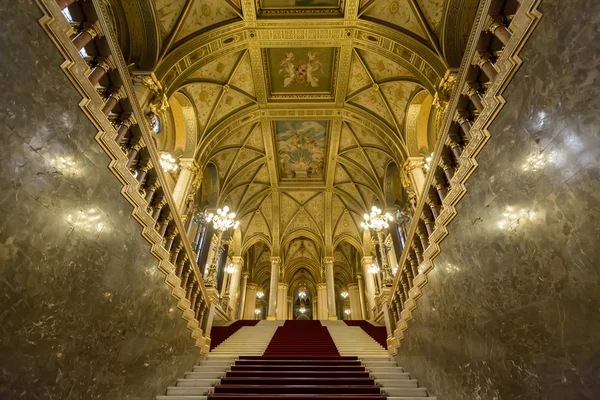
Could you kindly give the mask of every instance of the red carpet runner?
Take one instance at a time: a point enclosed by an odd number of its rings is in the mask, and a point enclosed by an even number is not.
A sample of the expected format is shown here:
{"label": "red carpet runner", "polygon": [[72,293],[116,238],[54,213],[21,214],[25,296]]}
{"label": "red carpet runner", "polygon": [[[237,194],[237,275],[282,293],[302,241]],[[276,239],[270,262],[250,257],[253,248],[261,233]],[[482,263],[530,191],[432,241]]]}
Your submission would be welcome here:
{"label": "red carpet runner", "polygon": [[254,326],[260,321],[256,320],[238,320],[230,325],[222,327],[218,326],[212,327],[211,332],[211,338],[210,349],[211,351],[236,332],[243,326]]}
{"label": "red carpet runner", "polygon": [[380,390],[361,364],[357,357],[346,357],[340,356],[326,327],[322,326],[319,321],[286,321],[283,326],[278,328],[263,356],[241,356],[208,398],[212,400],[221,399],[285,399],[290,400],[311,399],[315,400],[338,399],[367,400],[383,400],[387,398],[380,394]]}
{"label": "red carpet runner", "polygon": [[345,323],[349,326],[360,326],[363,330],[383,347],[387,350],[387,337],[386,328],[382,326],[375,326],[367,321],[363,320],[346,320]]}

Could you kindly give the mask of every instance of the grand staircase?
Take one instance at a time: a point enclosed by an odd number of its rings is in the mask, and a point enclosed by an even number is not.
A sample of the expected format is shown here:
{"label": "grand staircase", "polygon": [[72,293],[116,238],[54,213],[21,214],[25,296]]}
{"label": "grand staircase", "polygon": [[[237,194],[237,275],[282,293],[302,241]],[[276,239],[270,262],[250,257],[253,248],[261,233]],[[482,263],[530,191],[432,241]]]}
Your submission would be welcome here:
{"label": "grand staircase", "polygon": [[318,400],[337,399],[368,400],[417,400],[428,396],[427,389],[418,387],[418,382],[396,365],[385,350],[358,326],[348,326],[340,321],[262,321],[255,326],[244,326],[210,353],[208,358],[177,382],[176,386],[169,387],[165,396],[158,396],[156,400],[281,399],[293,400],[308,399]]}

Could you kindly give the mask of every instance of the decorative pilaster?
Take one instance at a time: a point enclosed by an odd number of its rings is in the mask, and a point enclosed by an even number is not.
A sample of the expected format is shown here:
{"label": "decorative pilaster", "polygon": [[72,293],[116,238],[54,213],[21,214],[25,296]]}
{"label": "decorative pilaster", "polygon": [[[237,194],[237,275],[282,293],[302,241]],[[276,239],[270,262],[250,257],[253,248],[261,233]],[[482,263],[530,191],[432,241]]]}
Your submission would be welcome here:
{"label": "decorative pilaster", "polygon": [[180,172],[173,193],[173,199],[178,210],[183,215],[187,196],[194,180],[200,169],[198,165],[193,158],[181,158],[179,160]]}
{"label": "decorative pilaster", "polygon": [[279,278],[279,274],[281,258],[279,257],[271,257],[271,273],[270,282],[269,303],[267,320],[275,320],[277,317],[277,299]]}
{"label": "decorative pilaster", "polygon": [[336,307],[335,291],[334,278],[333,267],[334,257],[325,257],[323,262],[324,262],[326,277],[327,293],[328,315],[328,320],[337,320]]}

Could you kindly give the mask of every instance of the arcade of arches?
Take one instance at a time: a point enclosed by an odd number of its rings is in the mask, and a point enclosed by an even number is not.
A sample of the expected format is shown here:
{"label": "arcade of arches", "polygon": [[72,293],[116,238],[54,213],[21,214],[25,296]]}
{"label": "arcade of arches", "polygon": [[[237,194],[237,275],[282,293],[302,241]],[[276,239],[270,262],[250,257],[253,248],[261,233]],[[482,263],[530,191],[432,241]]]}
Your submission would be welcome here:
{"label": "arcade of arches", "polygon": [[209,353],[212,328],[244,320],[362,320],[386,327],[388,352],[441,399],[599,399],[597,376],[600,343],[599,235],[599,34],[600,4],[592,0],[89,0],[27,0],[0,4],[5,23],[0,24],[1,152],[0,237],[0,352],[6,364],[0,369],[0,398],[100,398],[151,399]]}

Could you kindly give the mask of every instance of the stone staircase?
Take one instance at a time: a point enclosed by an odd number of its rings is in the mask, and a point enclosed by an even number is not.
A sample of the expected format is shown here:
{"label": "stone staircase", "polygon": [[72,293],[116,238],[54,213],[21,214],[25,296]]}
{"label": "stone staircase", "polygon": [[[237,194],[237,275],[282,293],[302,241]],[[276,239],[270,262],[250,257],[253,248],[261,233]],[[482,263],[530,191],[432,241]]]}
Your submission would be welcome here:
{"label": "stone staircase", "polygon": [[260,321],[257,325],[242,327],[209,353],[208,357],[198,365],[193,367],[193,371],[185,373],[184,379],[178,379],[176,385],[168,387],[166,395],[157,396],[155,400],[206,400],[208,395],[220,381],[220,380],[235,362],[239,355],[262,355],[278,327],[283,325],[284,321]]}
{"label": "stone staircase", "polygon": [[[303,399],[328,399],[332,398],[369,399],[410,400],[416,400],[429,397],[427,390],[419,386],[417,381],[401,368],[378,343],[359,326],[348,326],[342,321],[321,321],[334,343],[338,356],[326,354],[319,356],[308,350],[292,351],[292,358],[276,354],[290,353],[301,341],[291,339],[273,343],[270,347],[272,353],[263,356],[277,330],[286,321],[261,321],[255,326],[242,327],[212,351],[206,359],[196,366],[173,386],[168,387],[166,395],[157,396],[156,400],[258,399],[284,398],[290,400]],[[317,390],[313,381],[325,380],[327,386]],[[292,330],[301,335],[304,330],[299,325]],[[346,388],[343,395],[333,387]],[[328,374],[326,366],[329,362],[333,369]],[[346,367],[333,367],[339,364],[354,365]],[[369,379],[373,387],[373,391],[367,387]],[[302,352],[307,352],[306,358],[301,356]],[[353,375],[357,378],[347,381]],[[297,366],[305,362],[305,367]]]}
{"label": "stone staircase", "polygon": [[320,321],[327,328],[341,356],[357,356],[375,380],[376,384],[381,387],[383,394],[387,395],[389,400],[414,400],[429,397],[427,390],[418,386],[418,381],[414,379],[390,357],[389,353],[361,328],[357,326],[348,326],[342,321]]}

